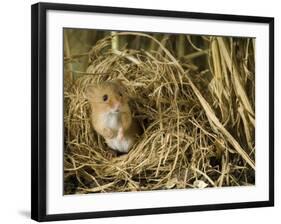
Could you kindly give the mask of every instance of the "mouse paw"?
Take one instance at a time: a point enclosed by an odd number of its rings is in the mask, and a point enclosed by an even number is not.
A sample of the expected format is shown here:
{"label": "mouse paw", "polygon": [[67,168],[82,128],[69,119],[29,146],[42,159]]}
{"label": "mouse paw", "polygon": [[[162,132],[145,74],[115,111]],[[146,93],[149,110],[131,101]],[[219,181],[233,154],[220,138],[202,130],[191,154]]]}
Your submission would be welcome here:
{"label": "mouse paw", "polygon": [[118,131],[118,136],[117,136],[119,140],[123,140],[124,138],[124,133],[123,128],[120,128]]}
{"label": "mouse paw", "polygon": [[108,128],[104,128],[103,133],[104,131],[103,135],[104,137],[110,139],[114,137],[114,134],[112,130]]}
{"label": "mouse paw", "polygon": [[106,151],[105,152],[105,157],[109,160],[110,160],[118,156],[118,154],[115,150],[109,149]]}

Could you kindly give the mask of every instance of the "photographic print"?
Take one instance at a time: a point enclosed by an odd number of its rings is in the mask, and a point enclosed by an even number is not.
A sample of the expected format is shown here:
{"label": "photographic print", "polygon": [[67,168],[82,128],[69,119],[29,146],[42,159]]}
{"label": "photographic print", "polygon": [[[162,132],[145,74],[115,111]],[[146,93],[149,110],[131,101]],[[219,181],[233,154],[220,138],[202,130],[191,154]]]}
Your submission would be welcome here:
{"label": "photographic print", "polygon": [[122,31],[64,28],[63,33],[64,93],[64,194],[80,194],[114,192],[148,191],[157,190],[223,187],[255,186],[255,37],[200,35]]}

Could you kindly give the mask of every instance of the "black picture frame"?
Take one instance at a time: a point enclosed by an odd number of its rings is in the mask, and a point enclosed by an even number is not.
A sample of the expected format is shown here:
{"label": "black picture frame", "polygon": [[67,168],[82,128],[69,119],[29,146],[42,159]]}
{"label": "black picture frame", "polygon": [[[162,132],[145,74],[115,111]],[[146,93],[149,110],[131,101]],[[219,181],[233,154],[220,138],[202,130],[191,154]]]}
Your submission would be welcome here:
{"label": "black picture frame", "polygon": [[[229,209],[248,208],[274,206],[274,18],[266,17],[262,17],[201,13],[177,11],[169,11],[145,9],[111,7],[65,4],[43,3],[32,4],[32,13],[31,22],[32,28],[31,32],[32,40],[31,56],[32,62],[31,71],[32,75],[31,92],[32,100],[31,117],[32,137],[31,174],[32,178],[31,183],[31,218],[38,221],[47,221],[92,218],[140,215],[185,212]],[[269,200],[264,201],[203,205],[189,206],[166,207],[124,210],[61,214],[48,215],[46,211],[46,140],[47,116],[46,111],[47,107],[46,102],[46,23],[46,14],[48,10],[57,10],[81,12],[93,12],[130,15],[172,17],[224,21],[245,22],[249,22],[269,24],[269,121]]]}

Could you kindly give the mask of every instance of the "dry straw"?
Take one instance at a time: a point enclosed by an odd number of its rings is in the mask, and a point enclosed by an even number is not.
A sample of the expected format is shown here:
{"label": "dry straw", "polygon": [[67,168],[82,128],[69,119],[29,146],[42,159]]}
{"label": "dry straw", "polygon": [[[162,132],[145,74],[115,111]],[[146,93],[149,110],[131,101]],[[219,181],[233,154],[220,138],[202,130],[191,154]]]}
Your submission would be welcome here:
{"label": "dry straw", "polygon": [[[203,50],[195,47],[196,51],[182,58],[206,57],[206,72],[195,72],[189,69],[193,65],[185,66],[175,58],[163,44],[152,36],[144,33],[115,33],[99,41],[89,53],[90,64],[86,72],[77,72],[78,78],[74,81],[66,81],[65,85],[64,114],[64,136],[65,140],[64,161],[65,194],[99,192],[116,192],[179,188],[193,188],[248,185],[255,184],[255,164],[254,127],[255,123],[254,106],[254,44],[252,39],[212,37],[202,37],[208,44],[209,48]],[[130,96],[130,103],[134,116],[142,127],[144,131],[129,153],[121,156],[111,155],[102,137],[98,136],[91,126],[89,118],[89,105],[84,95],[85,88],[91,83],[97,83],[118,78],[122,80]],[[153,51],[118,49],[113,41],[122,36],[140,36],[148,39],[159,47],[160,51]],[[189,36],[188,41],[192,43]]]}

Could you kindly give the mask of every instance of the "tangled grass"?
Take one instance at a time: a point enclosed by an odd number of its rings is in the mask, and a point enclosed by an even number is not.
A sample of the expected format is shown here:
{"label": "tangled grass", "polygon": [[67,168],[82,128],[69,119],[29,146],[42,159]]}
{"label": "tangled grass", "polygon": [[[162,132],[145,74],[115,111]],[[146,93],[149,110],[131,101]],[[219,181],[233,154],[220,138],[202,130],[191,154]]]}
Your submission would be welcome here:
{"label": "tangled grass", "polygon": [[[114,35],[138,35],[149,39],[159,45],[160,51],[150,51],[125,49],[119,50],[112,48],[112,43],[114,36],[109,36],[99,41],[88,54],[90,62],[87,72],[76,72],[77,79],[65,81],[64,94],[64,136],[65,140],[64,161],[64,194],[71,194],[101,192],[116,192],[182,188],[195,188],[252,185],[255,183],[255,153],[254,136],[255,124],[254,101],[254,40],[243,38],[211,37],[205,38],[208,43],[209,48],[192,54],[189,58],[200,57],[206,57],[205,71],[200,72],[192,68],[197,64],[193,64],[184,58],[180,60],[176,59],[163,44],[153,37],[144,33],[123,32]],[[130,97],[130,106],[144,133],[139,138],[129,153],[121,156],[109,155],[109,149],[102,138],[92,128],[89,117],[90,107],[84,95],[84,91],[89,84],[115,79],[122,80]]]}

